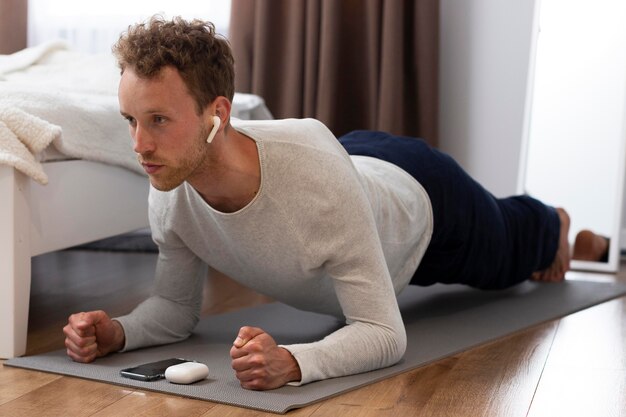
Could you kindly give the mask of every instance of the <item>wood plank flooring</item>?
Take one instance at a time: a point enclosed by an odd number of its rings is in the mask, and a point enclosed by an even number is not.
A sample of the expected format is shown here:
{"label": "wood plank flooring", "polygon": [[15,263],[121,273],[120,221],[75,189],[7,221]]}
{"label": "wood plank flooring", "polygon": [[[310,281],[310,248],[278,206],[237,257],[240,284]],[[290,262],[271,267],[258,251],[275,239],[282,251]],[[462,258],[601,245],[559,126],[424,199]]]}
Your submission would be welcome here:
{"label": "wood plank flooring", "polygon": [[[626,416],[626,298],[619,298],[558,320],[551,321],[403,374],[289,413],[295,417],[356,416],[398,417],[407,416],[527,416],[531,417],[578,416],[592,417]],[[62,328],[69,314],[82,310],[103,309],[114,315],[124,314],[149,294],[156,255],[82,251],[63,251],[34,258],[27,354],[34,354],[63,347]],[[236,417],[269,416],[273,414],[116,386],[69,377],[2,366],[0,360],[0,416],[96,416],[100,417],[141,416],[203,416]],[[227,311],[272,300],[239,286],[227,278],[215,274],[205,288],[203,314]],[[625,265],[618,275],[570,273],[568,279],[626,280]]]}

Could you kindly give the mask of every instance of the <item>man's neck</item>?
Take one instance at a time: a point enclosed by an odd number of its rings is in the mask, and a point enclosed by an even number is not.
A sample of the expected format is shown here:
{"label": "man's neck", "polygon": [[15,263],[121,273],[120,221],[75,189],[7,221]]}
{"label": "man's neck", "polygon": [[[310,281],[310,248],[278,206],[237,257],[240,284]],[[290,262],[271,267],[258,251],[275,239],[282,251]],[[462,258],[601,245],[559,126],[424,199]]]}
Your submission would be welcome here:
{"label": "man's neck", "polygon": [[219,211],[228,213],[237,211],[249,204],[258,192],[261,182],[261,175],[258,149],[254,140],[238,132],[230,126],[224,136],[219,140],[213,142],[213,153],[207,169],[198,179],[188,181],[210,206]]}

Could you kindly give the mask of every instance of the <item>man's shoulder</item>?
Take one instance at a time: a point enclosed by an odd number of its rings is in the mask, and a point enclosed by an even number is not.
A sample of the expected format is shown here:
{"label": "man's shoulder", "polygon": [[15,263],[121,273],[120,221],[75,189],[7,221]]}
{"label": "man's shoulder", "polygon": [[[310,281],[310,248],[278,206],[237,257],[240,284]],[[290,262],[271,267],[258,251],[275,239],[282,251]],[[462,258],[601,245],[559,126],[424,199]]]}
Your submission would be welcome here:
{"label": "man's shoulder", "polygon": [[307,127],[317,129],[329,129],[320,121],[313,118],[297,118],[275,119],[253,120],[248,120],[233,118],[231,120],[232,125],[237,129],[252,129],[262,131],[270,131],[275,132],[280,131],[299,130]]}
{"label": "man's shoulder", "polygon": [[277,143],[288,144],[286,143],[307,145],[308,144],[323,143],[327,141],[336,141],[335,137],[329,129],[320,121],[312,118],[305,119],[289,119],[267,120],[239,120],[233,121],[233,125],[236,129],[258,141],[266,144]]}
{"label": "man's shoulder", "polygon": [[270,163],[287,164],[291,161],[300,164],[304,164],[308,161],[319,163],[319,160],[341,160],[344,164],[347,160],[347,154],[332,132],[319,120],[308,118],[310,119],[293,119],[250,121],[238,121],[233,125],[236,129],[252,138],[257,142]]}

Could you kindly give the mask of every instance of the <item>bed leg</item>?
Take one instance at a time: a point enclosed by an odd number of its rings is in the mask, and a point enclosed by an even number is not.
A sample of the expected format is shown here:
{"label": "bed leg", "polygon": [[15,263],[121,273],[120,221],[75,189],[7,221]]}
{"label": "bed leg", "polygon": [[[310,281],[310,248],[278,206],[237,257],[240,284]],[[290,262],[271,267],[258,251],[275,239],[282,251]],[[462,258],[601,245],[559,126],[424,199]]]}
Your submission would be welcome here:
{"label": "bed leg", "polygon": [[9,358],[23,355],[26,350],[26,344],[31,278],[30,227],[30,212],[28,201],[30,178],[8,166],[0,165],[0,213],[0,358]]}

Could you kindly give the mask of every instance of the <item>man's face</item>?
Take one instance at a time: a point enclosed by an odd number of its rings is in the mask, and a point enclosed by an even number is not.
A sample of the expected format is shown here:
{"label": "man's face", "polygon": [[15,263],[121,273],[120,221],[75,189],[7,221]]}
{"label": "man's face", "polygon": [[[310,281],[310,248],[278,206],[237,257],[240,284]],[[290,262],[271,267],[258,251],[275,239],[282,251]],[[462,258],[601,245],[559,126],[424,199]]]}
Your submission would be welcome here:
{"label": "man's face", "polygon": [[171,67],[164,67],[157,76],[149,79],[138,77],[132,69],[125,69],[120,82],[118,94],[121,114],[129,121],[129,129],[139,161],[149,176],[152,184],[158,190],[169,191],[200,174],[209,161],[209,145],[205,142],[209,129],[204,115],[197,115],[195,102],[189,93],[177,70]]}

